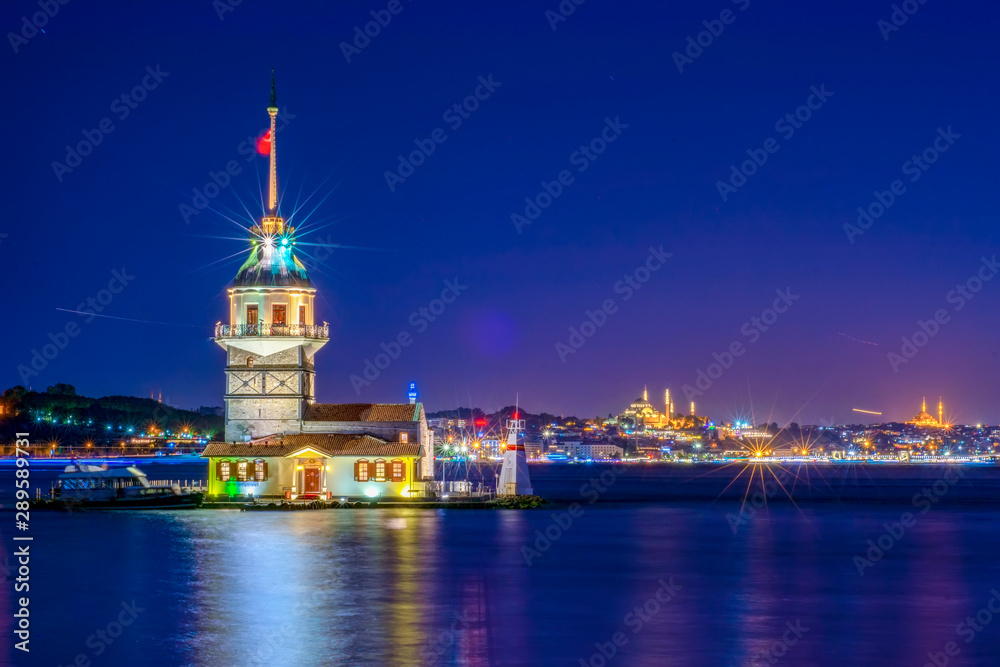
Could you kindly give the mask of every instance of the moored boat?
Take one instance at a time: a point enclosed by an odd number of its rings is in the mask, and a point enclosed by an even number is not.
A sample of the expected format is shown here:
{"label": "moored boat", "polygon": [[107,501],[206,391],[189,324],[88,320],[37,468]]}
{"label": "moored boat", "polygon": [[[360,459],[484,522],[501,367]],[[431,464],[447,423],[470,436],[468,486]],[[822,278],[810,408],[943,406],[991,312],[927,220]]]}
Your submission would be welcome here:
{"label": "moored boat", "polygon": [[106,465],[100,466],[87,465],[74,461],[72,465],[67,466],[53,487],[50,498],[32,503],[37,508],[66,509],[181,509],[198,507],[204,495],[199,491],[174,484],[167,486],[158,486],[151,484],[144,473],[136,467],[110,468]]}

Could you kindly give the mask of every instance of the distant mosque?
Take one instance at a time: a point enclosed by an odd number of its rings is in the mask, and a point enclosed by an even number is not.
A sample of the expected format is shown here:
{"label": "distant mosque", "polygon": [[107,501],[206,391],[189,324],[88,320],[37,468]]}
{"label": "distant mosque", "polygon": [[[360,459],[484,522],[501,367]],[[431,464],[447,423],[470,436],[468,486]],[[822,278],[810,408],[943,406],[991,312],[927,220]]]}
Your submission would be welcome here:
{"label": "distant mosque", "polygon": [[944,423],[943,416],[943,402],[939,397],[938,412],[938,416],[936,419],[926,411],[926,397],[922,402],[921,412],[905,423],[908,425],[929,428],[942,428],[948,426]]}
{"label": "distant mosque", "polygon": [[[644,388],[642,396],[636,399],[624,410],[617,417],[618,424],[622,427],[638,430],[645,428],[670,428],[675,422],[683,421],[683,416],[679,421],[675,415],[675,406],[672,402],[669,389],[665,390],[664,403],[664,411],[660,412],[648,401],[648,389]],[[694,403],[691,407],[691,414],[694,415]]]}

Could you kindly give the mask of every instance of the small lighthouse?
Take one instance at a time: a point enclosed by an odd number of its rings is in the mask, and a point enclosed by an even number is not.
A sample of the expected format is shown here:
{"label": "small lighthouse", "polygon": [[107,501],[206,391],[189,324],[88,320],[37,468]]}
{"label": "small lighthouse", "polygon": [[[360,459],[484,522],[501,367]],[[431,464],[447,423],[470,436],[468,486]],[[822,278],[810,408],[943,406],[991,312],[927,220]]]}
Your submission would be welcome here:
{"label": "small lighthouse", "polygon": [[527,463],[526,453],[523,444],[518,444],[518,435],[525,426],[525,420],[518,419],[518,412],[514,412],[513,419],[507,420],[506,425],[508,431],[507,440],[507,445],[497,487],[497,496],[533,495]]}

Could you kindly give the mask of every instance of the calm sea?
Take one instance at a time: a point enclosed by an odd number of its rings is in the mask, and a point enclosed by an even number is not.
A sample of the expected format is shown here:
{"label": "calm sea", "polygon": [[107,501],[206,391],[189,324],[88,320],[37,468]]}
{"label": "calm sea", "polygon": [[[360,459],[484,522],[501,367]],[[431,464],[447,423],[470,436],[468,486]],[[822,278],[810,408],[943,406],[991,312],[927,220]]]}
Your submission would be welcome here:
{"label": "calm sea", "polygon": [[[796,505],[771,486],[743,505],[749,474],[717,467],[618,469],[607,466],[533,466],[536,491],[567,501],[541,511],[366,509],[278,513],[226,511],[33,513],[30,517],[30,593],[30,630],[30,655],[13,650],[14,544],[14,514],[0,511],[0,575],[9,570],[0,589],[0,662],[19,665],[677,665],[997,665],[1000,659],[1000,568],[1000,538],[995,503],[974,502],[997,472],[976,470],[972,480],[946,477],[947,469],[924,469],[897,474],[847,468],[802,482],[794,474]],[[203,463],[143,462],[150,476],[178,479],[204,477]],[[852,502],[810,502],[800,489],[837,489]],[[6,461],[0,464],[0,503],[10,510],[13,468]],[[47,488],[52,474],[35,465],[32,478]],[[876,503],[865,497],[873,489],[896,502]],[[928,491],[918,503],[909,496],[912,489]]]}

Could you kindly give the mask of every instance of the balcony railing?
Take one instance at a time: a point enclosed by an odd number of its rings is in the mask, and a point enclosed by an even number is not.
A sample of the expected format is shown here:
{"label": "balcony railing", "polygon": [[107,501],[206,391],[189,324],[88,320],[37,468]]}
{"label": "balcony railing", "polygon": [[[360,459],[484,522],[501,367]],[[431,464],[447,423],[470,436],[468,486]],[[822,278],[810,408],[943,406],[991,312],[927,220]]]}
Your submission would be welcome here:
{"label": "balcony railing", "polygon": [[271,324],[267,323],[228,325],[219,323],[215,327],[215,338],[276,337],[301,337],[319,339],[329,339],[329,326],[327,322],[322,325],[282,324]]}

